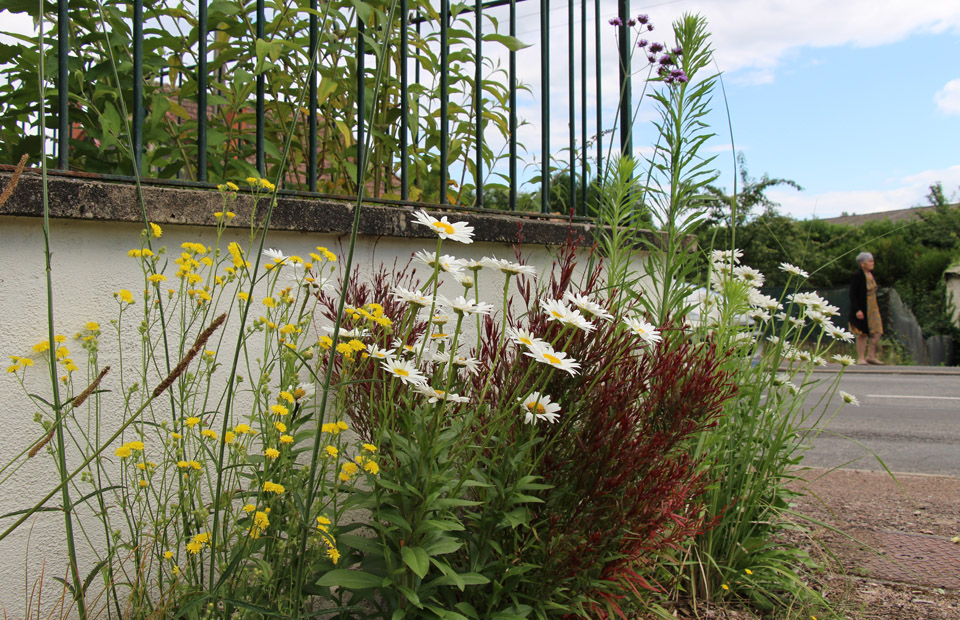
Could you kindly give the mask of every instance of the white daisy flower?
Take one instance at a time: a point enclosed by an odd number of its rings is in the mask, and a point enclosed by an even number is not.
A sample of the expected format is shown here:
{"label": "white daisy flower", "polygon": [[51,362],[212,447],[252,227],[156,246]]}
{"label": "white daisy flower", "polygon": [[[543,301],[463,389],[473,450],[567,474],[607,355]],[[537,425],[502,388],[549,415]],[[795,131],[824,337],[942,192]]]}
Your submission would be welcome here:
{"label": "white daisy flower", "polygon": [[751,287],[748,292],[748,300],[751,306],[762,309],[768,312],[773,312],[782,309],[782,308],[777,299],[761,293],[756,289]]}
{"label": "white daisy flower", "polygon": [[596,317],[607,321],[612,320],[613,316],[601,305],[587,297],[582,295],[572,293],[568,291],[564,296],[563,300],[575,306],[586,315],[592,317]]}
{"label": "white daisy flower", "polygon": [[560,407],[558,403],[552,403],[549,395],[543,395],[538,392],[534,392],[525,398],[518,399],[522,404],[524,411],[524,422],[528,424],[536,424],[538,421],[543,420],[549,423],[554,423],[559,419]]}
{"label": "white daisy flower", "polygon": [[735,277],[753,287],[759,288],[764,283],[764,276],[760,271],[748,266],[738,266],[733,269],[733,274]]}
{"label": "white daisy flower", "polygon": [[789,274],[800,277],[805,279],[809,278],[809,274],[804,270],[796,266],[786,262],[784,262],[779,265],[779,269]]}
{"label": "white daisy flower", "polygon": [[395,351],[410,354],[417,352],[413,345],[406,344],[398,339],[393,339],[392,346]]}
{"label": "white daisy flower", "polygon": [[476,358],[458,355],[454,357],[454,365],[464,369],[468,374],[475,375],[480,371],[480,361]]}
{"label": "white daisy flower", "polygon": [[369,356],[378,359],[389,360],[394,359],[395,355],[394,351],[382,348],[374,344],[369,344],[367,347],[367,352]]}
{"label": "white daisy flower", "polygon": [[850,343],[854,341],[854,335],[850,332],[842,328],[830,325],[824,328],[827,334],[832,339]]}
{"label": "white daisy flower", "polygon": [[279,250],[268,248],[263,251],[263,256],[264,256],[270,259],[275,263],[280,264],[284,263],[287,257]]}
{"label": "white daisy flower", "polygon": [[561,300],[541,300],[541,306],[547,315],[548,321],[556,321],[566,325],[571,325],[588,333],[594,329],[594,325],[583,316],[579,310],[569,309]]}
{"label": "white daisy flower", "polygon": [[661,341],[662,338],[659,332],[651,323],[639,318],[625,318],[624,322],[633,334],[638,336],[647,344],[653,344]]}
{"label": "white daisy flower", "polygon": [[461,259],[460,262],[462,266],[466,269],[475,273],[487,265],[485,263],[483,260],[467,259]]}
{"label": "white daisy flower", "polygon": [[844,391],[840,390],[839,394],[844,404],[851,404],[858,407],[860,406],[859,400],[853,395]]}
{"label": "white daisy flower", "polygon": [[771,317],[770,313],[764,310],[759,309],[755,309],[748,312],[747,316],[756,321],[763,322],[769,321]]}
{"label": "white daisy flower", "polygon": [[452,256],[448,255],[441,255],[438,260],[436,254],[428,252],[424,250],[420,250],[413,255],[413,259],[435,269],[439,261],[439,270],[453,274],[462,274],[463,268],[459,260]]}
{"label": "white daisy flower", "polygon": [[[370,335],[369,331],[363,328],[345,329],[341,326],[339,338],[362,339]],[[334,327],[323,326],[323,330],[332,335],[334,331]]]}
{"label": "white daisy flower", "polygon": [[430,322],[436,325],[443,325],[450,321],[450,316],[445,314],[435,313],[430,320]]}
{"label": "white daisy flower", "polygon": [[493,305],[485,302],[478,302],[467,299],[462,295],[452,300],[444,298],[440,303],[451,308],[456,313],[461,315],[468,314],[474,314],[487,315],[491,313],[493,309]]}
{"label": "white daisy flower", "polygon": [[739,264],[741,257],[742,259],[743,253],[741,249],[734,249],[732,250],[713,250],[711,254],[711,261],[715,263],[728,263]]}
{"label": "white daisy flower", "polygon": [[[467,289],[471,288],[475,285],[475,281],[472,275],[464,273],[457,272],[452,273],[455,280],[462,286]],[[461,261],[461,265],[463,264]]]}
{"label": "white daisy flower", "polygon": [[442,390],[437,390],[426,384],[417,385],[414,389],[428,398],[428,403],[435,403],[442,400],[443,401],[458,403],[465,403],[469,401],[469,398],[456,394],[446,392]]}
{"label": "white daisy flower", "polygon": [[405,289],[405,288],[398,286],[393,289],[393,297],[399,301],[421,307],[428,307],[432,304],[432,299],[422,294],[418,291]]}
{"label": "white daisy flower", "polygon": [[537,272],[535,267],[531,265],[525,265],[509,261],[505,259],[498,259],[494,257],[484,257],[481,262],[486,266],[500,271],[509,275],[524,275],[536,278]]}
{"label": "white daisy flower", "polygon": [[856,360],[852,357],[847,355],[835,355],[831,358],[836,362],[842,366],[845,367],[855,364]]}
{"label": "white daisy flower", "polygon": [[427,379],[411,361],[394,359],[392,360],[384,360],[381,365],[382,369],[400,379],[403,383],[416,385],[425,383]]}
{"label": "white daisy flower", "polygon": [[547,345],[546,341],[533,335],[529,330],[507,327],[506,335],[514,342],[519,345],[524,345],[528,347]]}
{"label": "white daisy flower", "polygon": [[790,324],[798,328],[802,328],[805,324],[803,317],[789,317],[787,320]]}
{"label": "white daisy flower", "polygon": [[291,393],[295,398],[297,400],[307,400],[313,397],[315,393],[315,385],[312,383],[298,383]]}
{"label": "white daisy flower", "polygon": [[572,375],[576,375],[580,367],[579,363],[572,358],[568,358],[565,352],[556,351],[549,345],[536,345],[530,347],[524,354],[539,362],[547,364],[552,367],[565,371]]}
{"label": "white daisy flower", "polygon": [[427,214],[425,210],[422,209],[414,213],[414,223],[426,226],[436,233],[442,239],[468,244],[473,242],[472,238],[474,229],[465,222],[457,222],[451,223],[445,215],[439,220]]}

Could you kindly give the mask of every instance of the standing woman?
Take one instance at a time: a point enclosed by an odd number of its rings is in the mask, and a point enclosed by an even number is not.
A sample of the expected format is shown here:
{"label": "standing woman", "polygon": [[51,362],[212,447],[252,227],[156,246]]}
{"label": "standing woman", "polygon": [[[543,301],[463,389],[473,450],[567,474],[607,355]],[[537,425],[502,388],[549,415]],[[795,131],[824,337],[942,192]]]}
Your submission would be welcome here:
{"label": "standing woman", "polygon": [[884,364],[876,356],[877,345],[883,333],[882,321],[877,300],[877,284],[872,272],[874,268],[874,256],[868,252],[861,252],[856,259],[860,268],[852,277],[850,290],[851,313],[849,322],[852,330],[856,336],[856,344],[858,355],[858,364],[869,364],[880,365]]}

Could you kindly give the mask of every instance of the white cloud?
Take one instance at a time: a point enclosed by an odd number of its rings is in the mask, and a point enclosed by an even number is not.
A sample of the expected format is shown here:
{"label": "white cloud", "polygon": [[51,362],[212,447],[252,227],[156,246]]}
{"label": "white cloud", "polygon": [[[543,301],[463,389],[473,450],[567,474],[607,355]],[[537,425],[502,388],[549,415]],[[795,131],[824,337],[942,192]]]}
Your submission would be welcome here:
{"label": "white cloud", "polygon": [[939,110],[946,114],[956,114],[960,115],[960,78],[949,81],[940,91],[935,94],[934,99]]}
{"label": "white cloud", "polygon": [[781,212],[798,219],[808,219],[814,217],[823,219],[848,214],[862,214],[903,209],[927,204],[926,197],[930,185],[939,181],[943,183],[945,192],[949,197],[960,185],[960,165],[943,169],[922,171],[893,181],[888,189],[825,192],[820,194],[808,194],[790,189],[775,189],[768,192],[768,197],[781,204]]}

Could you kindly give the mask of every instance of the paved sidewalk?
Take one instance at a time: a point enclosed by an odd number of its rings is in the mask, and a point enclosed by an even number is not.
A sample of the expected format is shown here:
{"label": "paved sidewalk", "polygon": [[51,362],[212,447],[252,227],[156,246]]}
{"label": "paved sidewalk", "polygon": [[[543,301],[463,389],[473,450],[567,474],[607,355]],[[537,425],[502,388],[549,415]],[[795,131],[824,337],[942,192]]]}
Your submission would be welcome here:
{"label": "paved sidewalk", "polygon": [[[844,374],[888,374],[911,375],[955,375],[960,376],[960,367],[952,366],[916,366],[894,365],[852,365],[844,369]],[[813,373],[837,373],[842,367],[838,364],[827,364],[826,366],[815,368]]]}

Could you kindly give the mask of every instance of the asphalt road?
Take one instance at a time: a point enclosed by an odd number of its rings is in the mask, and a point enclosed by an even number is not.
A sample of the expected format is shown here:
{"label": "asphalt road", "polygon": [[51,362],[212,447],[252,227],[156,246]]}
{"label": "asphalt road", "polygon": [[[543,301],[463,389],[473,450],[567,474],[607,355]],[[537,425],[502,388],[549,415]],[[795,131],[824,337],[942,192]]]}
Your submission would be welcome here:
{"label": "asphalt road", "polygon": [[[802,464],[819,467],[841,467],[859,469],[883,470],[878,456],[891,471],[960,476],[960,372],[952,370],[922,369],[911,370],[908,366],[905,370],[854,368],[842,376],[839,389],[854,395],[860,402],[860,406],[846,405],[832,419],[828,419],[840,403],[838,394],[827,407],[821,432],[814,442],[814,448],[806,453]],[[817,372],[814,377],[825,380],[808,395],[806,402],[809,411],[823,395],[831,374]],[[813,411],[815,415],[824,409],[822,405]]]}

